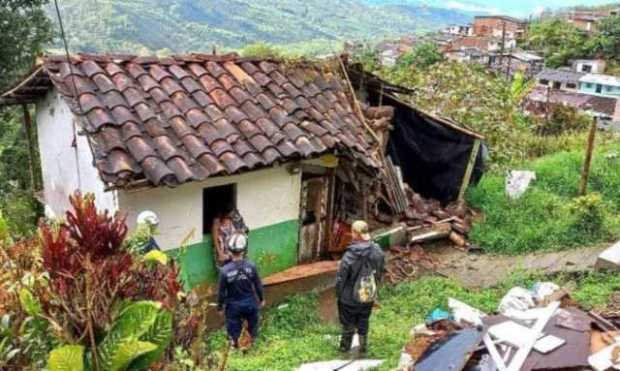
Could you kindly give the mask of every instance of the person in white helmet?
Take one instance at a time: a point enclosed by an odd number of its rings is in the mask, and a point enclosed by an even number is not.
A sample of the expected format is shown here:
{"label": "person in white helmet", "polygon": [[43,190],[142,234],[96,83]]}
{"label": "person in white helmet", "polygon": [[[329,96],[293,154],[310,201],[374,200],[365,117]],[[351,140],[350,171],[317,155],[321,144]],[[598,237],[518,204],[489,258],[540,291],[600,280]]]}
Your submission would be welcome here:
{"label": "person in white helmet", "polygon": [[145,244],[140,247],[140,252],[144,254],[149,252],[153,250],[160,250],[159,246],[153,236],[157,233],[157,229],[159,224],[159,218],[155,212],[147,210],[140,213],[137,218],[137,223],[139,227],[146,228],[148,238]]}
{"label": "person in white helmet", "polygon": [[224,265],[220,271],[218,293],[218,311],[224,311],[226,322],[227,333],[234,347],[239,348],[238,340],[241,334],[243,320],[247,321],[249,333],[253,342],[258,335],[259,311],[265,304],[263,293],[263,286],[255,264],[245,259],[244,254],[247,249],[247,236],[242,233],[235,233],[228,239],[228,248],[233,259]]}

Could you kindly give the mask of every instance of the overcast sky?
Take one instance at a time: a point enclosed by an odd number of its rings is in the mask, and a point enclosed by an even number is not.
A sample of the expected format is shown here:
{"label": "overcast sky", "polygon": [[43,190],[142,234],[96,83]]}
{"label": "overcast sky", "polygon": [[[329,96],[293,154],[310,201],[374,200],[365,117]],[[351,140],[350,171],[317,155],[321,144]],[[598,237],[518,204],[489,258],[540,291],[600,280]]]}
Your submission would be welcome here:
{"label": "overcast sky", "polygon": [[[545,8],[553,8],[574,6],[581,5],[600,5],[613,3],[615,1],[603,0],[546,0],[542,1],[538,0],[451,0],[444,2],[440,0],[435,0],[450,8],[466,10],[477,12],[481,11],[495,13],[501,13],[524,17],[531,14],[539,12]],[[615,2],[619,4],[620,0]]]}

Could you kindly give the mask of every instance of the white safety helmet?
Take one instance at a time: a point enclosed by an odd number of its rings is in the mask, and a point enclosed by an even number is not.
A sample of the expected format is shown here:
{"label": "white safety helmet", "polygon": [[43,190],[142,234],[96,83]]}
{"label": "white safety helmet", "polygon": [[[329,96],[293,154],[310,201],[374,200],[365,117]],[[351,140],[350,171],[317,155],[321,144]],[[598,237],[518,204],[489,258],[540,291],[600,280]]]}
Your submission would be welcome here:
{"label": "white safety helmet", "polygon": [[247,238],[245,234],[241,233],[233,233],[228,240],[228,248],[231,252],[236,253],[240,253],[244,252],[247,248]]}
{"label": "white safety helmet", "polygon": [[138,215],[137,220],[138,225],[141,225],[146,224],[152,226],[157,226],[159,223],[159,219],[156,213],[152,211],[148,210],[144,211],[143,211]]}

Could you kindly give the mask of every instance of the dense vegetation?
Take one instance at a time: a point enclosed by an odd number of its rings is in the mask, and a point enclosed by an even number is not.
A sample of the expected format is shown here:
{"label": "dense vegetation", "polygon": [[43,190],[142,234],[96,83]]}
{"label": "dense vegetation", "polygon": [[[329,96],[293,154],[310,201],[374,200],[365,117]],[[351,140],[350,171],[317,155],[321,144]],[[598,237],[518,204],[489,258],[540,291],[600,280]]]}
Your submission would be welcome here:
{"label": "dense vegetation", "polygon": [[72,49],[84,51],[119,51],[133,53],[209,51],[215,46],[219,50],[234,49],[257,42],[266,42],[285,46],[302,54],[307,52],[322,53],[337,50],[343,40],[359,40],[398,36],[405,33],[420,32],[453,23],[468,23],[470,16],[456,11],[403,3],[399,4],[371,5],[359,0],[350,0],[330,2],[318,0],[255,1],[241,0],[192,1],[186,0],[145,0],[133,1],[111,0],[94,1],[66,0],[61,2]]}
{"label": "dense vegetation", "polygon": [[[384,287],[380,293],[380,307],[374,311],[371,321],[369,340],[369,358],[387,360],[380,370],[391,370],[396,366],[402,349],[408,340],[410,329],[423,322],[425,317],[435,308],[440,307],[447,309],[447,299],[452,296],[486,312],[494,312],[500,300],[509,288],[518,285],[529,288],[533,282],[546,278],[527,274],[516,274],[497,287],[483,290],[468,290],[447,279],[435,277],[426,277],[414,282],[402,283],[392,287]],[[263,324],[263,330],[256,347],[247,354],[234,353],[230,357],[230,368],[236,371],[265,370],[292,370],[306,362],[337,359],[342,357],[337,351],[339,327],[334,324],[322,322],[316,309],[318,300],[316,295],[310,294],[293,297],[282,306],[267,310]],[[576,287],[571,295],[587,308],[602,306],[608,302],[612,293],[620,289],[620,277],[612,274],[588,274],[576,279],[565,277],[557,277],[552,280],[558,283]],[[224,338],[223,332],[219,332],[209,338],[213,348],[223,350]]]}
{"label": "dense vegetation", "polygon": [[[19,235],[27,234],[33,230],[41,210],[39,203],[34,198],[34,184],[37,180],[39,171],[38,158],[31,165],[34,170],[34,178],[30,175],[27,139],[25,133],[21,108],[0,108],[0,213],[5,216],[12,233]],[[42,7],[48,1],[42,0],[13,0],[0,3],[0,73],[0,91],[5,91],[17,76],[30,70],[36,56],[53,36],[51,25]]]}
{"label": "dense vegetation", "polygon": [[540,51],[545,57],[546,66],[559,67],[567,64],[571,59],[580,58],[605,58],[609,60],[617,60],[620,53],[620,16],[614,16],[603,19],[597,27],[597,31],[591,35],[579,29],[574,25],[561,18],[550,18],[533,22],[528,31],[528,37],[524,46],[530,49]]}

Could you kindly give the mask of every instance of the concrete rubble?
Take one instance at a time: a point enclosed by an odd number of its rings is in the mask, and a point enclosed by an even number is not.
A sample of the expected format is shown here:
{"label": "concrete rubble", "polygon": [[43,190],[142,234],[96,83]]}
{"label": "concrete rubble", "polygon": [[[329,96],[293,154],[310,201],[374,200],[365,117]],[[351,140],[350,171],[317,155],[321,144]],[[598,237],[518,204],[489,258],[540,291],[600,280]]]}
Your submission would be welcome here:
{"label": "concrete rubble", "polygon": [[410,339],[403,349],[398,371],[448,370],[485,371],[584,370],[601,371],[620,368],[620,333],[615,323],[592,311],[587,312],[571,299],[569,292],[550,282],[539,282],[529,289],[515,287],[508,291],[498,308],[497,313],[487,314],[458,300],[450,298],[448,302],[449,313],[437,308],[427,318],[426,322],[412,328]]}

